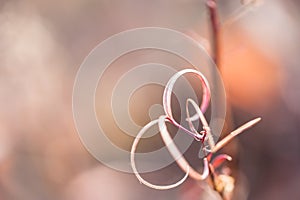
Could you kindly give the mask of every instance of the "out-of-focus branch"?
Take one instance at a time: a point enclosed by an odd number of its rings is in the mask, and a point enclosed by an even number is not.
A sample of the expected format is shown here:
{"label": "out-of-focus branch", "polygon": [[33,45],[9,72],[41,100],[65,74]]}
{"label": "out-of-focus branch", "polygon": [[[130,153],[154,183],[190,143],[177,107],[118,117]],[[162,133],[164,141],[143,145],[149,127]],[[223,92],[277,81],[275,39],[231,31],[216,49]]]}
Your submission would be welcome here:
{"label": "out-of-focus branch", "polygon": [[218,13],[217,8],[217,4],[215,0],[207,0],[206,3],[207,8],[208,8],[210,19],[211,37],[211,45],[212,49],[211,52],[211,56],[212,58],[219,70],[221,69],[220,62],[220,27]]}
{"label": "out-of-focus branch", "polygon": [[[220,71],[221,71],[220,60],[220,35],[219,31],[220,31],[219,23],[219,19],[216,0],[207,0],[206,2],[206,6],[209,13],[210,21],[209,19],[210,27],[210,36],[211,52],[211,56],[215,64]],[[215,191],[216,189],[222,198],[223,200],[224,198],[222,192],[221,192],[217,190],[217,185],[216,181],[217,181],[212,168],[210,165],[210,180],[208,180],[208,183],[211,184]]]}

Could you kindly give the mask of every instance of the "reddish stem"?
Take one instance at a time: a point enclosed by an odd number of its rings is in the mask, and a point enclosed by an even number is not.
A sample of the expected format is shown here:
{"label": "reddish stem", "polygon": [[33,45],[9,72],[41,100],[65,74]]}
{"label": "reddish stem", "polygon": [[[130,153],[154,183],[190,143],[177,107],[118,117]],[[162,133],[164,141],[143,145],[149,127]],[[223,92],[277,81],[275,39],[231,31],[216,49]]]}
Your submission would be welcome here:
{"label": "reddish stem", "polygon": [[207,8],[208,8],[210,18],[211,34],[211,39],[212,49],[211,54],[212,58],[216,65],[219,69],[220,71],[220,41],[219,34],[220,30],[218,13],[217,8],[217,4],[215,0],[207,0],[206,3]]}
{"label": "reddish stem", "polygon": [[[220,62],[220,47],[219,28],[220,30],[219,24],[219,20],[218,16],[217,5],[216,0],[207,0],[206,3],[207,8],[209,12],[210,19],[211,35],[211,56],[215,64],[220,71],[221,71]],[[217,191],[215,176],[213,167],[210,163],[209,167],[210,171],[210,176],[214,190],[216,190]],[[222,193],[218,191],[218,193],[219,193],[223,200],[223,196]]]}

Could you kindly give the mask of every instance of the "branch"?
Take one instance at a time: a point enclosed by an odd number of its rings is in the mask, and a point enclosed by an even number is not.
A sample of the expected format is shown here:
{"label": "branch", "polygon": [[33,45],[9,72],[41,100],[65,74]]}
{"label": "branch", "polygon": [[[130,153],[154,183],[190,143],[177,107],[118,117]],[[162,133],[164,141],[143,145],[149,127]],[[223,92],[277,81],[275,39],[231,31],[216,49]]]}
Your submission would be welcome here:
{"label": "branch", "polygon": [[219,19],[217,9],[217,4],[215,0],[207,0],[206,3],[206,5],[208,9],[210,18],[211,36],[211,41],[212,47],[211,56],[212,58],[219,70],[221,69],[220,64],[220,41],[219,34],[220,30]]}

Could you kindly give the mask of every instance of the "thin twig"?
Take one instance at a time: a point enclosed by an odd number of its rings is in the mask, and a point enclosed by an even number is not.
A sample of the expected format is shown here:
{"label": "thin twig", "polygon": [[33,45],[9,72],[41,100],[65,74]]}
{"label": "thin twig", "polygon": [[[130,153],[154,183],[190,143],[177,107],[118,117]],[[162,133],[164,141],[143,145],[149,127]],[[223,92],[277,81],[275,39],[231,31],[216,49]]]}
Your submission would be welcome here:
{"label": "thin twig", "polygon": [[233,131],[224,138],[219,142],[217,144],[213,150],[212,148],[212,153],[215,153],[223,147],[228,143],[235,137],[244,131],[248,129],[253,126],[261,120],[260,116],[259,118],[254,119],[250,121]]}

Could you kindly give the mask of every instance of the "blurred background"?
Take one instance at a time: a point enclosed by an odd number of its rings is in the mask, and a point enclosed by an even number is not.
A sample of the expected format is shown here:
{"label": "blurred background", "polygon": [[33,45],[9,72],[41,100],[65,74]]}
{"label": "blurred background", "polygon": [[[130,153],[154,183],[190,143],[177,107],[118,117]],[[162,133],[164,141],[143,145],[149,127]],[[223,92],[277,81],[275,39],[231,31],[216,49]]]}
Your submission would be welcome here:
{"label": "blurred background", "polygon": [[[85,199],[89,200],[100,199],[200,199],[202,191],[194,181],[190,180],[178,188],[167,191],[155,191],[140,184],[133,175],[115,171],[104,166],[89,154],[80,142],[72,117],[72,89],[76,74],[83,60],[97,44],[113,34],[132,28],[151,26],[170,28],[186,33],[198,41],[210,51],[208,17],[203,0],[87,0],[60,1],[16,0],[0,0],[0,195],[1,200],[16,200],[65,199],[70,200]],[[232,167],[235,172],[236,186],[235,199],[263,200],[300,199],[300,170],[300,105],[300,72],[299,63],[300,43],[299,0],[286,0],[258,1],[250,6],[243,6],[241,2],[236,0],[218,0],[220,20],[224,25],[222,32],[222,49],[221,58],[222,74],[227,92],[230,117],[225,126],[225,133],[253,118],[259,116],[263,118],[262,122],[246,134],[240,136],[223,151],[234,156]],[[175,165],[146,176],[152,181],[163,184],[177,180],[183,175]],[[140,116],[139,124],[146,124],[149,120],[146,109],[141,109],[145,114],[134,111],[136,116]],[[151,98],[160,99],[162,88],[157,88],[158,92],[152,94]],[[149,98],[149,92],[140,92],[139,98]],[[188,158],[197,148],[192,146],[187,153]],[[191,162],[198,164],[198,160],[191,158]],[[132,139],[123,143],[131,144]]]}

